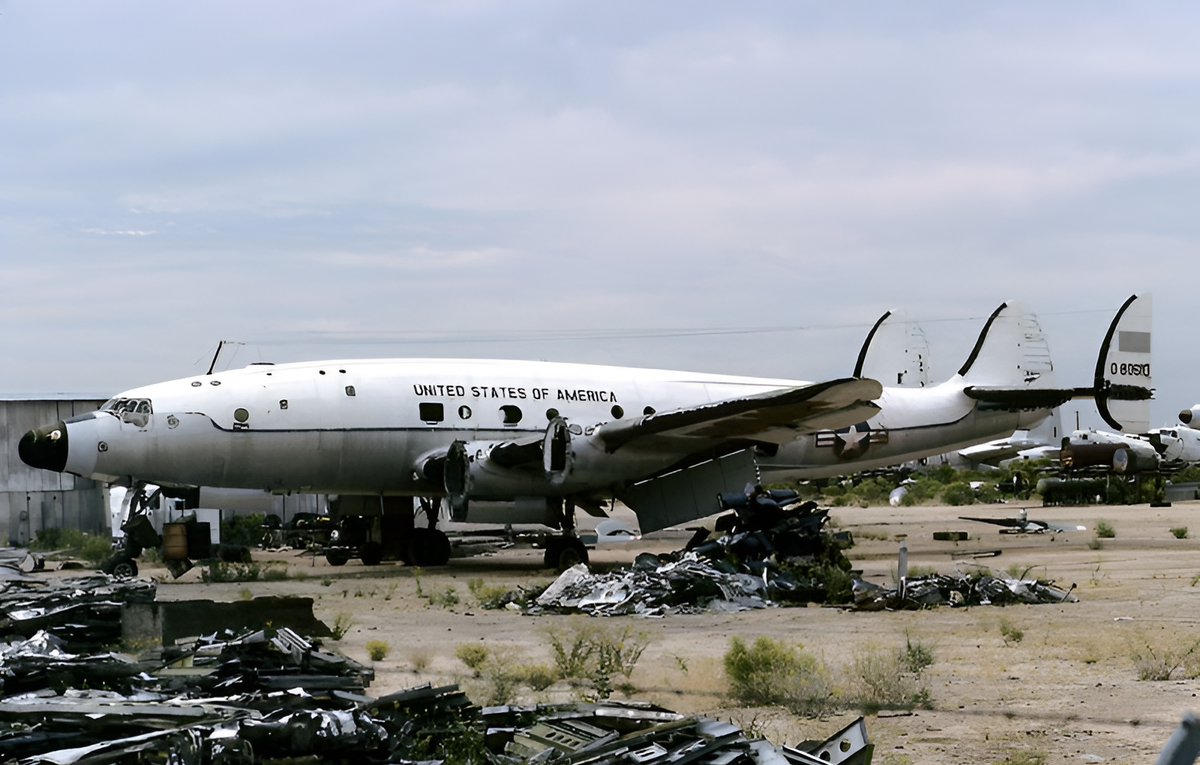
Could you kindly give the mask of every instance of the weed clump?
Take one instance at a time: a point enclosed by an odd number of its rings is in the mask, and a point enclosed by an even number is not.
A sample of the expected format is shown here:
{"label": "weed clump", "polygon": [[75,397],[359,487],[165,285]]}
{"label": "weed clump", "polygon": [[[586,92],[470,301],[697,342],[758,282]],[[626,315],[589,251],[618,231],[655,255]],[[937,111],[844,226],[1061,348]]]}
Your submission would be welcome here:
{"label": "weed clump", "polygon": [[1144,636],[1131,650],[1131,656],[1139,681],[1168,681],[1176,671],[1182,669],[1184,676],[1189,678],[1200,676],[1200,640],[1173,646],[1152,645]]}
{"label": "weed clump", "polygon": [[365,642],[365,647],[372,661],[381,661],[387,656],[390,651],[390,645],[387,641],[379,640],[369,640]]}
{"label": "weed clump", "polygon": [[477,643],[461,643],[455,650],[455,656],[461,661],[478,676],[484,664],[490,655],[490,651],[487,646]]}
{"label": "weed clump", "polygon": [[1170,528],[1170,532],[1178,539],[1188,539],[1188,528],[1185,526],[1181,527]]}
{"label": "weed clump", "polygon": [[339,612],[335,617],[333,625],[330,629],[332,639],[337,641],[342,639],[356,623],[352,616],[349,612]]}
{"label": "weed clump", "polygon": [[550,628],[546,632],[558,678],[584,680],[591,683],[596,699],[608,698],[614,689],[613,676],[621,675],[629,679],[636,664],[649,644],[649,635],[644,632],[634,632],[631,626],[620,628],[598,624],[595,620],[572,618],[565,627]]}
{"label": "weed clump", "polygon": [[1098,539],[1106,539],[1115,538],[1116,534],[1114,527],[1105,520],[1100,520],[1096,522],[1095,534]]}
{"label": "weed clump", "polygon": [[731,637],[730,648],[724,655],[723,661],[731,697],[740,704],[747,706],[782,706],[797,714],[811,715],[824,713],[833,705],[832,688],[826,669],[820,660],[802,649],[765,636],[758,637],[749,647],[741,637]]}
{"label": "weed clump", "polygon": [[854,655],[851,669],[855,687],[855,701],[863,712],[870,713],[877,712],[881,709],[901,709],[910,710],[916,707],[930,708],[931,698],[924,671],[936,661],[931,647],[906,635],[906,646],[900,649],[888,649],[878,645],[865,647]]}
{"label": "weed clump", "polygon": [[1024,637],[1024,631],[1004,618],[1000,623],[999,627],[1002,638],[1006,646],[1012,646],[1021,642]]}

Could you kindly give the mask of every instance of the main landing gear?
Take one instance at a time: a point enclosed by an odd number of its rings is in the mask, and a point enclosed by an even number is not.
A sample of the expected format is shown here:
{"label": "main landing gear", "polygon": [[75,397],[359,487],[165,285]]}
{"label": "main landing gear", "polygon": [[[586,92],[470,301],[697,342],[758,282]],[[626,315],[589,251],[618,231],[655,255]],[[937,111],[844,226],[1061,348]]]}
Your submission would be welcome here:
{"label": "main landing gear", "polygon": [[577,535],[575,529],[575,503],[568,498],[558,508],[558,526],[563,530],[561,535],[544,537],[544,567],[562,571],[580,563],[587,563],[589,558],[587,549]]}
{"label": "main landing gear", "polygon": [[379,565],[385,558],[392,560],[398,559],[407,565],[426,566],[438,566],[447,564],[451,554],[451,544],[446,534],[437,528],[440,498],[418,498],[426,520],[424,526],[417,526],[412,497],[384,497],[370,499],[372,505],[378,500],[378,509],[372,506],[365,507],[361,499],[351,512],[341,515],[325,556],[330,565],[340,566],[357,556],[365,566]]}

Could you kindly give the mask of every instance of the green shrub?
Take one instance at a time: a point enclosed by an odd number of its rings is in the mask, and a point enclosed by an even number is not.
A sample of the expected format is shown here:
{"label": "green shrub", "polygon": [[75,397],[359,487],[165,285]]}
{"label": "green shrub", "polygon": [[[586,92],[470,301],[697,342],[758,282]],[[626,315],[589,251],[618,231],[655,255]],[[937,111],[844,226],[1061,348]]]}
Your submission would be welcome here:
{"label": "green shrub", "polygon": [[974,503],[976,498],[975,493],[968,483],[962,482],[955,482],[946,486],[941,495],[942,500],[945,504],[953,506],[969,505]]}
{"label": "green shrub", "polygon": [[724,655],[723,662],[731,697],[744,706],[784,706],[794,713],[811,715],[825,712],[832,704],[832,690],[826,669],[818,659],[796,647],[761,635],[750,647],[739,636],[731,638],[730,648]]}
{"label": "green shrub", "polygon": [[220,522],[221,540],[223,544],[236,545],[251,547],[259,546],[264,536],[264,530],[262,526],[265,516],[259,512],[242,516],[236,515]]}
{"label": "green shrub", "polygon": [[347,612],[339,612],[335,617],[334,623],[330,628],[332,639],[336,641],[340,641],[356,623],[351,613]]}
{"label": "green shrub", "polygon": [[455,650],[455,656],[474,672],[478,673],[486,660],[488,659],[490,652],[488,647],[479,643],[461,643]]}
{"label": "green shrub", "polygon": [[390,651],[390,644],[386,641],[374,639],[366,641],[365,647],[372,661],[381,661],[387,656]]}
{"label": "green shrub", "polygon": [[915,646],[910,642],[905,649],[896,650],[875,646],[867,646],[854,653],[851,669],[856,700],[863,712],[873,713],[883,709],[912,709],[918,706],[929,706],[930,694],[922,671],[933,661],[932,652],[923,646]]}
{"label": "green shrub", "polygon": [[1000,623],[1000,631],[1003,641],[1007,646],[1011,646],[1021,642],[1024,637],[1024,632],[1006,619],[1003,619]]}
{"label": "green shrub", "polygon": [[1111,524],[1104,520],[1097,520],[1095,532],[1097,538],[1106,539],[1115,538],[1116,534],[1115,530]]}
{"label": "green shrub", "polygon": [[1168,681],[1175,671],[1182,668],[1186,669],[1185,674],[1191,678],[1200,673],[1197,661],[1200,657],[1200,640],[1189,640],[1177,645],[1153,645],[1143,637],[1131,650],[1131,656],[1139,681]]}
{"label": "green shrub", "polygon": [[649,635],[644,632],[634,632],[632,626],[627,625],[623,628],[603,624],[600,620],[573,618],[564,625],[545,630],[559,679],[580,679],[590,681],[598,698],[608,698],[613,691],[612,678],[619,673],[628,679],[649,642]]}
{"label": "green shrub", "polygon": [[496,585],[486,585],[482,578],[475,578],[468,581],[468,589],[479,604],[481,608],[491,610],[503,608],[508,601],[507,597],[510,591],[507,587]]}
{"label": "green shrub", "polygon": [[110,555],[113,551],[111,539],[106,535],[86,535],[78,554],[80,558],[90,563],[97,564]]}
{"label": "green shrub", "polygon": [[1184,527],[1179,527],[1171,528],[1170,531],[1177,539],[1184,539],[1188,538],[1188,529],[1185,525]]}

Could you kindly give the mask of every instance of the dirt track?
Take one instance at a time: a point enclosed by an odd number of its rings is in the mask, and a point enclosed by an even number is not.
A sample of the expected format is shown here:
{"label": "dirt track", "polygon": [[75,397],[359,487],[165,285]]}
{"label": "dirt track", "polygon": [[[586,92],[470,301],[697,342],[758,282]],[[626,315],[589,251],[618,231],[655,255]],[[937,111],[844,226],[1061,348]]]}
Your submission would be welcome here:
{"label": "dirt track", "polygon": [[[777,743],[824,737],[858,714],[852,711],[826,720],[795,719],[777,710],[725,709],[720,661],[731,637],[767,635],[801,643],[833,667],[848,664],[856,650],[869,645],[902,646],[906,632],[936,648],[931,687],[934,709],[907,715],[886,712],[867,720],[879,764],[994,763],[1016,749],[1045,753],[1047,760],[1142,762],[1153,760],[1185,710],[1200,708],[1200,681],[1179,677],[1161,682],[1138,681],[1130,654],[1138,644],[1180,649],[1199,638],[1200,539],[1176,539],[1169,529],[1191,525],[1193,537],[1200,538],[1200,502],[1169,507],[1029,508],[1029,516],[1094,526],[1097,519],[1106,519],[1118,534],[1099,550],[1088,548],[1094,532],[1020,536],[999,535],[995,527],[956,520],[959,515],[1014,516],[1017,506],[837,509],[833,516],[860,539],[848,555],[872,582],[890,582],[897,546],[894,535],[906,533],[910,564],[952,573],[956,556],[971,550],[1003,550],[1000,556],[978,561],[1005,571],[1011,566],[1076,587],[1077,604],[866,613],[811,607],[643,620],[621,617],[654,637],[632,677],[638,697],[681,711],[704,711],[755,727]],[[252,594],[305,594],[316,598],[316,614],[328,623],[349,612],[355,623],[339,647],[364,662],[366,640],[388,640],[392,653],[376,665],[375,695],[424,682],[460,682],[466,669],[453,655],[459,643],[484,640],[493,646],[509,644],[532,661],[549,662],[542,629],[564,618],[481,610],[467,591],[471,579],[512,586],[551,579],[538,550],[516,549],[477,558],[453,560],[450,566],[421,573],[423,592],[442,593],[452,586],[462,601],[451,608],[432,606],[417,594],[417,579],[401,565],[329,567],[324,561],[283,555],[259,556],[287,561],[293,578],[273,583],[202,584],[195,572],[159,588],[159,599],[211,598],[232,600]],[[686,537],[682,534],[594,553],[594,566],[628,563],[637,552],[678,550]],[[933,531],[968,530],[968,542],[934,542]],[[1004,642],[1001,624],[1024,632],[1021,642]],[[163,570],[147,569],[142,573],[165,579]]]}

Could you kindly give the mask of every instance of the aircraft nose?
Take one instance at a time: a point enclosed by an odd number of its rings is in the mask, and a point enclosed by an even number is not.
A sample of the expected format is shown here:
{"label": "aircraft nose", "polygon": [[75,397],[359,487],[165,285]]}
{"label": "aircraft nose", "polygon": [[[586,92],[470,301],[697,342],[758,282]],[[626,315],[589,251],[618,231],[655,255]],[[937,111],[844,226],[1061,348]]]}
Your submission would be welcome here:
{"label": "aircraft nose", "polygon": [[66,425],[62,420],[54,424],[31,430],[22,437],[18,446],[18,452],[21,460],[31,467],[59,472],[64,471],[68,455],[68,439]]}

